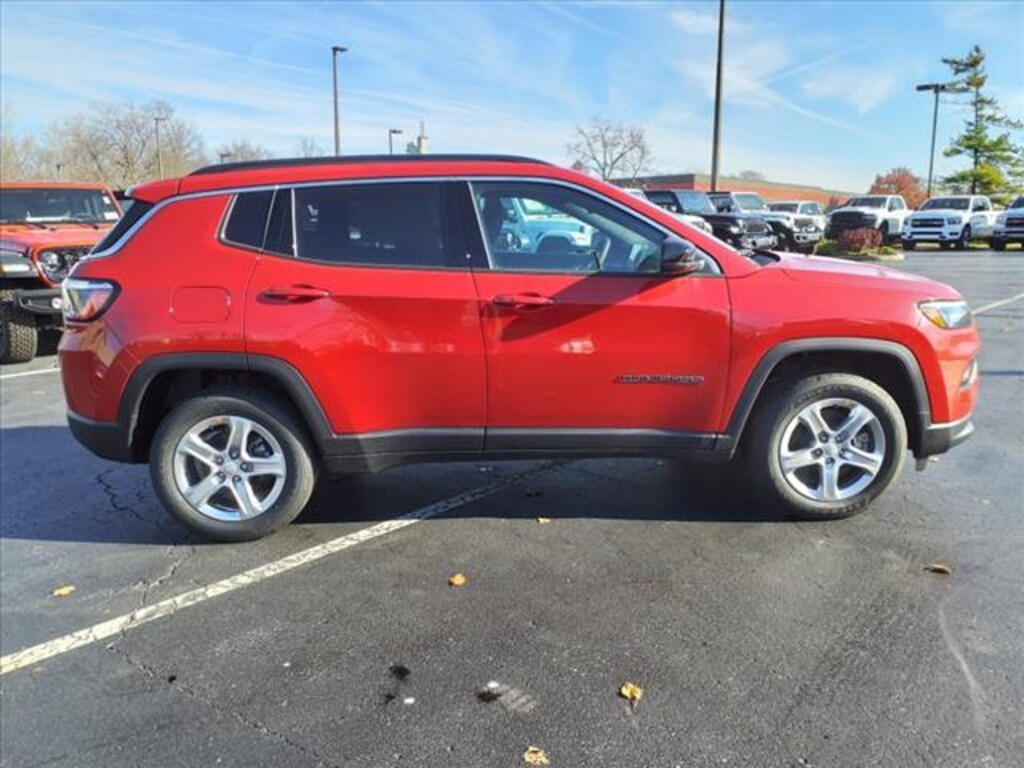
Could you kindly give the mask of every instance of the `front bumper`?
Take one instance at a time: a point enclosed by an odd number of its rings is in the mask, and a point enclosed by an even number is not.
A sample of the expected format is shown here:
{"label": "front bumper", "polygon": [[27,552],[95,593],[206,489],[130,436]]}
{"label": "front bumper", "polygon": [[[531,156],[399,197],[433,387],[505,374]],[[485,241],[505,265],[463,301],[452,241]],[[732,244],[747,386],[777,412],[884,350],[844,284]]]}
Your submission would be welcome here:
{"label": "front bumper", "polygon": [[823,232],[818,229],[810,229],[808,230],[799,230],[793,231],[791,235],[795,243],[802,244],[813,244],[819,242],[823,237]]}
{"label": "front bumper", "polygon": [[958,421],[944,424],[933,424],[924,429],[921,437],[919,450],[915,452],[915,457],[919,459],[934,455],[945,453],[951,448],[967,440],[976,431],[970,415]]}
{"label": "front bumper", "polygon": [[63,305],[60,288],[51,289],[19,290],[13,291],[13,300],[20,309],[32,314],[53,320],[59,326],[62,321],[62,309]]}
{"label": "front bumper", "polygon": [[758,235],[745,233],[741,233],[732,237],[732,243],[737,247],[744,249],[771,249],[775,248],[778,242],[778,238],[773,234],[769,233]]}
{"label": "front bumper", "polygon": [[964,227],[963,223],[958,225],[946,225],[942,227],[905,227],[901,234],[902,241],[927,242],[954,242],[960,239]]}
{"label": "front bumper", "polygon": [[1018,228],[1010,229],[997,229],[994,231],[991,239],[995,242],[1006,243],[1017,243],[1024,244],[1024,229]]}

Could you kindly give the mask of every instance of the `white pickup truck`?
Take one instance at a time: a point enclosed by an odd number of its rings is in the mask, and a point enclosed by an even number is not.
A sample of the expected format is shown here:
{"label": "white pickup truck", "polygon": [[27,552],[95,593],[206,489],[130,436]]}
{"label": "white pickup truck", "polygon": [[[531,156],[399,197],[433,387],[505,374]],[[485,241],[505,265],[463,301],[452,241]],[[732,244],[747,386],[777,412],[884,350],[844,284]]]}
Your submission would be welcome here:
{"label": "white pickup truck", "polygon": [[988,239],[992,237],[995,228],[997,213],[988,197],[977,195],[953,195],[932,198],[926,201],[920,209],[907,218],[901,234],[903,250],[913,250],[919,242],[937,243],[946,248],[966,249],[969,242],[974,239]]}
{"label": "white pickup truck", "polygon": [[905,219],[911,214],[903,197],[896,195],[867,195],[852,198],[830,214],[826,237],[836,240],[842,232],[853,229],[868,228],[878,229],[881,233],[884,241],[894,240],[899,238]]}

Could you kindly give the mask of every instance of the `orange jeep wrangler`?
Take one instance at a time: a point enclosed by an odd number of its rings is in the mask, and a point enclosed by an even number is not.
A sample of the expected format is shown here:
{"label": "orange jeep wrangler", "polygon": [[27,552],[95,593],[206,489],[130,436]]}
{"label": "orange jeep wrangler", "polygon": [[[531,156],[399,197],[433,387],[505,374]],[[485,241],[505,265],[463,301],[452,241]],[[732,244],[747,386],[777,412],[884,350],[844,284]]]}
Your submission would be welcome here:
{"label": "orange jeep wrangler", "polygon": [[0,363],[23,362],[31,360],[37,352],[39,330],[59,329],[62,323],[60,284],[74,264],[100,241],[121,217],[122,210],[112,191],[102,184],[61,182],[5,182],[0,185]]}

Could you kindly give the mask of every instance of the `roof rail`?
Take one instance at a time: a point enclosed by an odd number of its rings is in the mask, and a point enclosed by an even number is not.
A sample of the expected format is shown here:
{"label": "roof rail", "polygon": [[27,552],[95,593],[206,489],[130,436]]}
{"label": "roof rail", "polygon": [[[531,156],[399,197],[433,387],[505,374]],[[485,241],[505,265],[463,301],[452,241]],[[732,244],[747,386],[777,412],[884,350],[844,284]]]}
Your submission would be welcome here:
{"label": "roof rail", "polygon": [[527,157],[508,155],[471,154],[429,154],[425,155],[363,155],[292,158],[285,158],[216,164],[203,167],[191,172],[190,176],[215,174],[224,172],[293,166],[340,165],[375,163],[442,162],[460,161],[481,162],[529,163],[549,165],[547,162]]}

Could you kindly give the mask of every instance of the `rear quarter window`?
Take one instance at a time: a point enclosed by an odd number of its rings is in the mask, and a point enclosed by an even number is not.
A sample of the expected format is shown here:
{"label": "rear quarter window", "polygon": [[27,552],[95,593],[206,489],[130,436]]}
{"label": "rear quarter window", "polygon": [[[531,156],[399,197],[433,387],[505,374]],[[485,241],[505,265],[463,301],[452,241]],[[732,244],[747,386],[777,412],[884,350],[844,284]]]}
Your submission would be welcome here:
{"label": "rear quarter window", "polygon": [[154,207],[154,203],[126,198],[122,203],[122,207],[126,212],[112,229],[93,247],[92,252],[101,252],[109,249],[119,242],[126,233],[147,213]]}
{"label": "rear quarter window", "polygon": [[236,196],[231,206],[223,232],[223,238],[227,243],[258,249],[262,249],[267,226],[268,213],[274,193],[269,191],[241,193]]}

